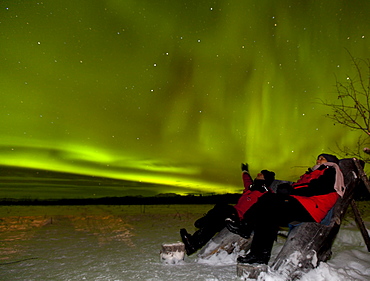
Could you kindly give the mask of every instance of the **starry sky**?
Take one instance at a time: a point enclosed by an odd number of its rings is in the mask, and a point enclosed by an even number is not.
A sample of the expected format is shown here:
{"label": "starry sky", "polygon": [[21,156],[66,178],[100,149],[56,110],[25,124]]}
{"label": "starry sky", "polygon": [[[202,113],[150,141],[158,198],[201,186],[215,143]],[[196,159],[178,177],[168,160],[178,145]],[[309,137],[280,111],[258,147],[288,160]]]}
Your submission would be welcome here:
{"label": "starry sky", "polygon": [[[240,163],[248,161],[252,175],[263,169],[274,170],[279,179],[294,180],[315,162],[317,155],[343,145],[352,146],[356,144],[358,134],[338,125],[324,116],[331,110],[321,104],[319,100],[336,101],[335,80],[343,81],[354,72],[348,52],[355,57],[368,59],[370,42],[370,1],[319,0],[311,1],[289,0],[276,1],[266,0],[211,0],[149,0],[15,1],[0,2],[0,88],[1,92],[0,129],[0,165],[17,168],[29,168],[127,181],[151,190],[137,188],[136,193],[142,195],[169,192],[182,193],[221,193],[242,191]],[[76,196],[87,196],[100,191],[81,187]],[[125,186],[115,189],[115,195],[126,195]],[[31,187],[24,186],[24,193],[30,192]],[[49,186],[48,193],[53,194],[54,188]]]}

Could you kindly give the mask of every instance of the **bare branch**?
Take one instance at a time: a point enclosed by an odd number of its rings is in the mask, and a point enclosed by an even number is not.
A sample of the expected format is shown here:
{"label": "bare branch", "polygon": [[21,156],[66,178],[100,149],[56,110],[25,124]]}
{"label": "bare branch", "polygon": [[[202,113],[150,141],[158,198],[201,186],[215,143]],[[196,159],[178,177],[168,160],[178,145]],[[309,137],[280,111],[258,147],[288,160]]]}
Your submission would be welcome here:
{"label": "bare branch", "polygon": [[325,116],[333,120],[335,124],[340,124],[352,130],[357,130],[366,134],[366,137],[359,137],[356,148],[338,147],[341,153],[347,156],[356,157],[370,161],[370,158],[365,156],[365,154],[370,154],[370,148],[364,147],[364,145],[370,145],[369,141],[370,131],[370,60],[356,58],[347,50],[348,53],[351,59],[354,71],[354,75],[347,75],[345,82],[340,82],[337,78],[335,86],[337,92],[338,98],[335,102],[331,101],[329,102],[321,100],[321,104],[331,108],[332,113]]}

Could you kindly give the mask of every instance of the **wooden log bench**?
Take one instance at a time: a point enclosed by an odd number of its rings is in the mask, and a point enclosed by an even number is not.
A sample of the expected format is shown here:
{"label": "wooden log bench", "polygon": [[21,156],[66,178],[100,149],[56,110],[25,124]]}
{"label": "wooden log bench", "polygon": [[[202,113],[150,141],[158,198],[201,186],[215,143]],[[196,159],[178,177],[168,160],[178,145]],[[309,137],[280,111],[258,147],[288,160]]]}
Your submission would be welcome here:
{"label": "wooden log bench", "polygon": [[[343,197],[340,197],[325,219],[321,223],[309,222],[304,222],[295,227],[291,230],[283,247],[272,264],[271,269],[276,271],[283,270],[285,274],[294,280],[298,278],[304,273],[318,266],[322,262],[326,261],[332,256],[331,248],[349,205],[357,209],[353,197],[355,189],[362,180],[360,176],[363,171],[364,162],[351,158],[340,160],[339,165],[343,173],[346,189]],[[356,221],[361,229],[365,227],[361,218],[356,216]],[[362,231],[363,238],[370,237],[366,231],[366,237]]]}
{"label": "wooden log bench", "polygon": [[[358,160],[354,158],[340,160],[339,165],[343,173],[346,190],[344,196],[338,200],[331,211],[322,223],[306,222],[300,223],[291,230],[283,247],[272,263],[270,269],[276,271],[284,271],[284,275],[293,280],[298,278],[304,273],[318,266],[322,262],[327,261],[331,255],[331,248],[334,240],[338,232],[344,216],[350,204],[354,211],[356,222],[359,227],[370,252],[370,239],[353,199],[354,191],[357,185],[363,180],[370,193],[370,185],[367,177],[363,170],[364,162]],[[207,258],[224,250],[229,253],[244,250],[246,253],[250,247],[253,236],[249,239],[245,239],[230,232],[225,228],[209,241],[207,245],[198,253],[198,257],[203,258]],[[245,277],[256,280],[261,271],[267,271],[268,267],[237,263],[237,275],[240,277]]]}

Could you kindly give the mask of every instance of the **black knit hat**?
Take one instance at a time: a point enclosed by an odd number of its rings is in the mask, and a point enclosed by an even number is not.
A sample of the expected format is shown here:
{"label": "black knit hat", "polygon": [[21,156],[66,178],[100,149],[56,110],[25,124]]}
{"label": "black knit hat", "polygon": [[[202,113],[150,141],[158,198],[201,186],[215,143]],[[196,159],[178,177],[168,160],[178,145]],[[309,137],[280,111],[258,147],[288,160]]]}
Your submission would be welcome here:
{"label": "black knit hat", "polygon": [[266,186],[270,186],[275,179],[275,173],[271,171],[266,170],[262,170],[261,173],[263,174],[265,181]]}
{"label": "black knit hat", "polygon": [[329,154],[320,154],[317,158],[318,160],[320,156],[323,156],[328,162],[332,162],[338,164],[339,164],[339,160],[336,156]]}

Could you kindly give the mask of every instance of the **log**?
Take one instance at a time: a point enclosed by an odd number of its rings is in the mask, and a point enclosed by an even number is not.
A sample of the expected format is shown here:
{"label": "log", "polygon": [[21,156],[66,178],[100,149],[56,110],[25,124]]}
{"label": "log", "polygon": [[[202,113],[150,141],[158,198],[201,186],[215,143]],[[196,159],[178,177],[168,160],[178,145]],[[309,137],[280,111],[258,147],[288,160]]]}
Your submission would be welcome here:
{"label": "log", "polygon": [[239,252],[240,250],[248,251],[251,245],[252,238],[246,239],[238,235],[231,232],[225,227],[208,242],[198,253],[198,257],[204,259],[208,258],[213,255],[218,254],[222,250],[226,251],[229,255],[235,251]]}
{"label": "log", "polygon": [[352,209],[355,216],[355,220],[357,225],[358,226],[363,237],[368,250],[370,253],[370,238],[369,234],[361,217],[360,212],[358,209],[354,199],[352,199],[351,204]]}
{"label": "log", "polygon": [[185,252],[185,247],[184,243],[180,242],[175,243],[167,244],[162,244],[162,247],[160,253],[160,260],[162,263],[169,264],[176,264],[184,260]]}
{"label": "log", "polygon": [[260,273],[269,271],[268,270],[268,266],[263,264],[242,264],[238,263],[237,266],[237,276],[243,278],[244,280],[247,279],[257,279]]}

